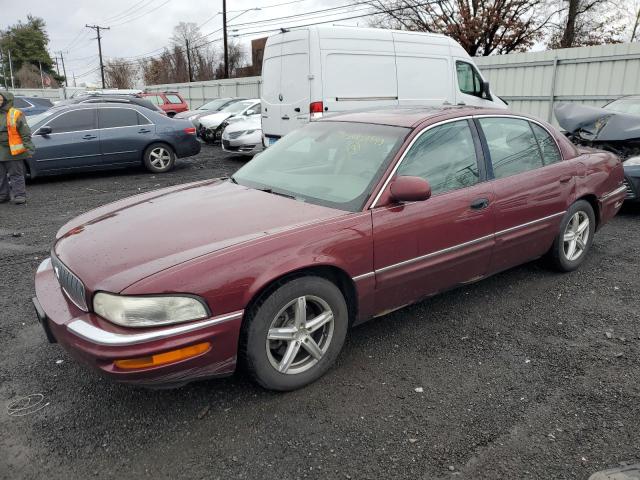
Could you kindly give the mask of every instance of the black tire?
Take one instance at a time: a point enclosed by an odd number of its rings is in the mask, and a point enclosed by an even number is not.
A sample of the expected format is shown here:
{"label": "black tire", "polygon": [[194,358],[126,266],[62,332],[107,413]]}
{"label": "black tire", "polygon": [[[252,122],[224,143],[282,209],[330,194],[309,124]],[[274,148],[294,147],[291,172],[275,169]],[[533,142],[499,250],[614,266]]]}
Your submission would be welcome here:
{"label": "black tire", "polygon": [[[145,151],[143,157],[143,162],[146,169],[152,173],[164,173],[173,169],[175,165],[176,157],[175,153],[171,147],[167,144],[157,142],[159,143],[154,143],[148,146]],[[162,155],[163,161],[158,160],[158,155]]]}
{"label": "black tire", "polygon": [[[590,250],[594,237],[596,222],[594,211],[590,203],[584,200],[578,200],[569,209],[566,213],[560,225],[560,229],[555,239],[552,247],[549,253],[549,258],[553,267],[557,270],[563,272],[569,272],[578,268],[584,261]],[[576,214],[588,219],[589,223],[587,228],[588,234],[586,241],[582,242],[584,246],[581,250],[581,253],[575,258],[570,258],[566,255],[572,251],[565,246],[564,236],[567,232],[567,228],[570,222],[575,222]]]}
{"label": "black tire", "polygon": [[[267,389],[279,391],[290,391],[306,386],[321,377],[335,361],[343,346],[348,328],[348,310],[346,302],[341,292],[335,284],[321,277],[307,276],[293,279],[281,285],[255,305],[248,314],[243,327],[241,349],[242,360],[246,369],[256,382]],[[329,323],[311,334],[317,337],[314,341],[316,346],[321,346],[327,337],[326,349],[319,360],[312,358],[304,338],[298,340],[299,353],[294,358],[298,360],[291,364],[292,369],[305,371],[282,373],[273,366],[279,351],[286,352],[290,344],[285,341],[272,340],[270,344],[271,348],[267,348],[267,335],[274,322],[287,321],[286,311],[279,315],[282,308],[302,297],[309,298],[305,311],[309,322],[320,316],[312,312],[319,304],[313,303],[319,299],[329,307],[333,315],[332,333],[328,334]],[[283,344],[277,350],[278,343]],[[288,321],[293,322],[291,317]]]}

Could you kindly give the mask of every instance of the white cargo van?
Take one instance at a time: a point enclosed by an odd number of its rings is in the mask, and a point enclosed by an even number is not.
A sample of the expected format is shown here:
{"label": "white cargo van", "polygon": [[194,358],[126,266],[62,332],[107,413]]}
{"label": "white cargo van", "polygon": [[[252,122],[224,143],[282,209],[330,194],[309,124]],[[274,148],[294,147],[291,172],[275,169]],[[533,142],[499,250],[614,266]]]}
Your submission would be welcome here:
{"label": "white cargo van", "polygon": [[491,93],[488,86],[464,49],[451,38],[436,34],[368,28],[317,26],[282,32],[269,37],[264,52],[262,74],[262,122],[265,145],[272,143],[282,136],[324,113],[393,105],[423,105],[462,104],[506,108],[505,103]]}

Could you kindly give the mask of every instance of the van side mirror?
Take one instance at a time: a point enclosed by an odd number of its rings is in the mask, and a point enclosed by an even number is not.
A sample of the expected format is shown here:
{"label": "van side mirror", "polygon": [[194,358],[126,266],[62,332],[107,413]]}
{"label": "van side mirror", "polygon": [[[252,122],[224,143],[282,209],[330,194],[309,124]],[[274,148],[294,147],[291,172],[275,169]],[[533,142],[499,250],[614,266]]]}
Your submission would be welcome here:
{"label": "van side mirror", "polygon": [[482,96],[483,98],[488,100],[492,100],[492,96],[490,90],[490,86],[488,81],[483,81],[482,84]]}
{"label": "van side mirror", "polygon": [[39,128],[37,133],[40,135],[44,136],[48,135],[52,133],[52,129],[50,126],[46,125]]}
{"label": "van side mirror", "polygon": [[421,177],[411,176],[398,176],[390,183],[390,190],[392,199],[397,202],[424,201],[431,197],[431,188],[429,182]]}

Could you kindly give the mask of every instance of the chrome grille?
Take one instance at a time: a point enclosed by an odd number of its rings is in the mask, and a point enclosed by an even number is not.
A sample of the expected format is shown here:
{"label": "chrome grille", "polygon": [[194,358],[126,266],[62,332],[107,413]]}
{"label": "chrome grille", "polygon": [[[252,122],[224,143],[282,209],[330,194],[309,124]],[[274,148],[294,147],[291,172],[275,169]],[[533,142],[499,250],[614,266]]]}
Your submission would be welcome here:
{"label": "chrome grille", "polygon": [[55,275],[63,291],[69,299],[79,308],[84,311],[88,311],[86,300],[86,295],[85,288],[81,280],[62,263],[56,256],[52,254],[51,260]]}
{"label": "chrome grille", "polygon": [[636,196],[632,186],[630,182],[625,178],[624,181],[624,185],[626,189],[626,197],[624,197],[628,199],[632,199]]}

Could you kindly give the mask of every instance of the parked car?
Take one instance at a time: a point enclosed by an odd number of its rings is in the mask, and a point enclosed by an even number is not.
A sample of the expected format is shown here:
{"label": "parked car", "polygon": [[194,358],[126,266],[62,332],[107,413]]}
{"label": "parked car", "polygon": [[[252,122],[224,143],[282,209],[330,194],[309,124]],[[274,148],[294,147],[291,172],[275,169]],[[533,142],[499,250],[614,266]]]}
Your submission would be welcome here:
{"label": "parked car", "polygon": [[232,117],[247,117],[261,113],[261,105],[259,99],[249,99],[236,102],[226,107],[219,111],[199,118],[200,125],[198,129],[198,136],[208,143],[220,142],[224,127],[226,127],[225,121]]}
{"label": "parked car", "polygon": [[247,100],[244,98],[237,98],[227,97],[223,98],[215,99],[206,103],[194,110],[189,110],[176,114],[173,118],[186,118],[192,122],[197,128],[200,123],[196,121],[201,117],[208,114],[219,111],[231,104],[243,100]]}
{"label": "parked car", "polygon": [[41,113],[47,110],[53,106],[53,104],[49,99],[38,97],[19,96],[15,96],[14,101],[14,106],[23,112],[27,116],[36,115]]}
{"label": "parked car", "polygon": [[197,154],[201,149],[195,135],[195,129],[187,120],[174,120],[134,104],[100,103],[81,103],[74,105],[55,107],[40,115],[28,117],[36,150],[34,156],[26,161],[28,171],[31,177],[83,171],[99,170],[144,165],[151,173],[166,173],[174,167],[176,159]]}
{"label": "parked car", "polygon": [[184,112],[189,110],[188,104],[178,92],[146,92],[141,94],[141,95],[160,107],[170,118],[181,112]]}
{"label": "parked car", "polygon": [[222,146],[223,150],[248,156],[252,156],[263,150],[262,140],[261,117],[260,113],[245,117],[233,117],[224,122],[229,124],[224,128],[222,135]]}
{"label": "parked car", "polygon": [[613,152],[623,160],[627,192],[626,199],[630,201],[640,201],[640,95],[624,96],[606,104],[601,108],[582,105],[575,103],[559,103],[555,106],[554,111],[559,124],[567,133],[568,138],[577,145],[601,149]]}
{"label": "parked car", "polygon": [[506,108],[506,104],[492,93],[489,86],[475,66],[472,59],[458,43],[449,37],[437,34],[379,29],[329,26],[314,26],[292,30],[284,30],[269,37],[265,46],[262,73],[263,129],[266,147],[285,134],[324,114],[393,105],[422,105],[463,104],[494,108]]}
{"label": "parked car", "polygon": [[121,95],[105,94],[93,94],[89,95],[79,96],[61,101],[55,105],[59,106],[83,103],[123,103],[134,104],[148,109],[165,116],[167,115],[161,108],[150,101],[141,97],[139,94],[126,94]]}
{"label": "parked car", "polygon": [[466,284],[547,254],[559,271],[574,271],[587,258],[595,233],[617,213],[624,196],[622,167],[618,158],[607,152],[582,153],[554,128],[533,118],[497,110],[452,107],[447,109],[412,108],[343,114],[304,125],[253,159],[228,179],[213,179],[149,192],[101,207],[68,222],[59,232],[50,256],[36,272],[34,305],[47,335],[94,369],[115,380],[156,387],[183,384],[194,379],[231,374],[240,359],[254,379],[267,388],[284,391],[299,388],[319,378],[335,362],[350,327],[458,285]]}

